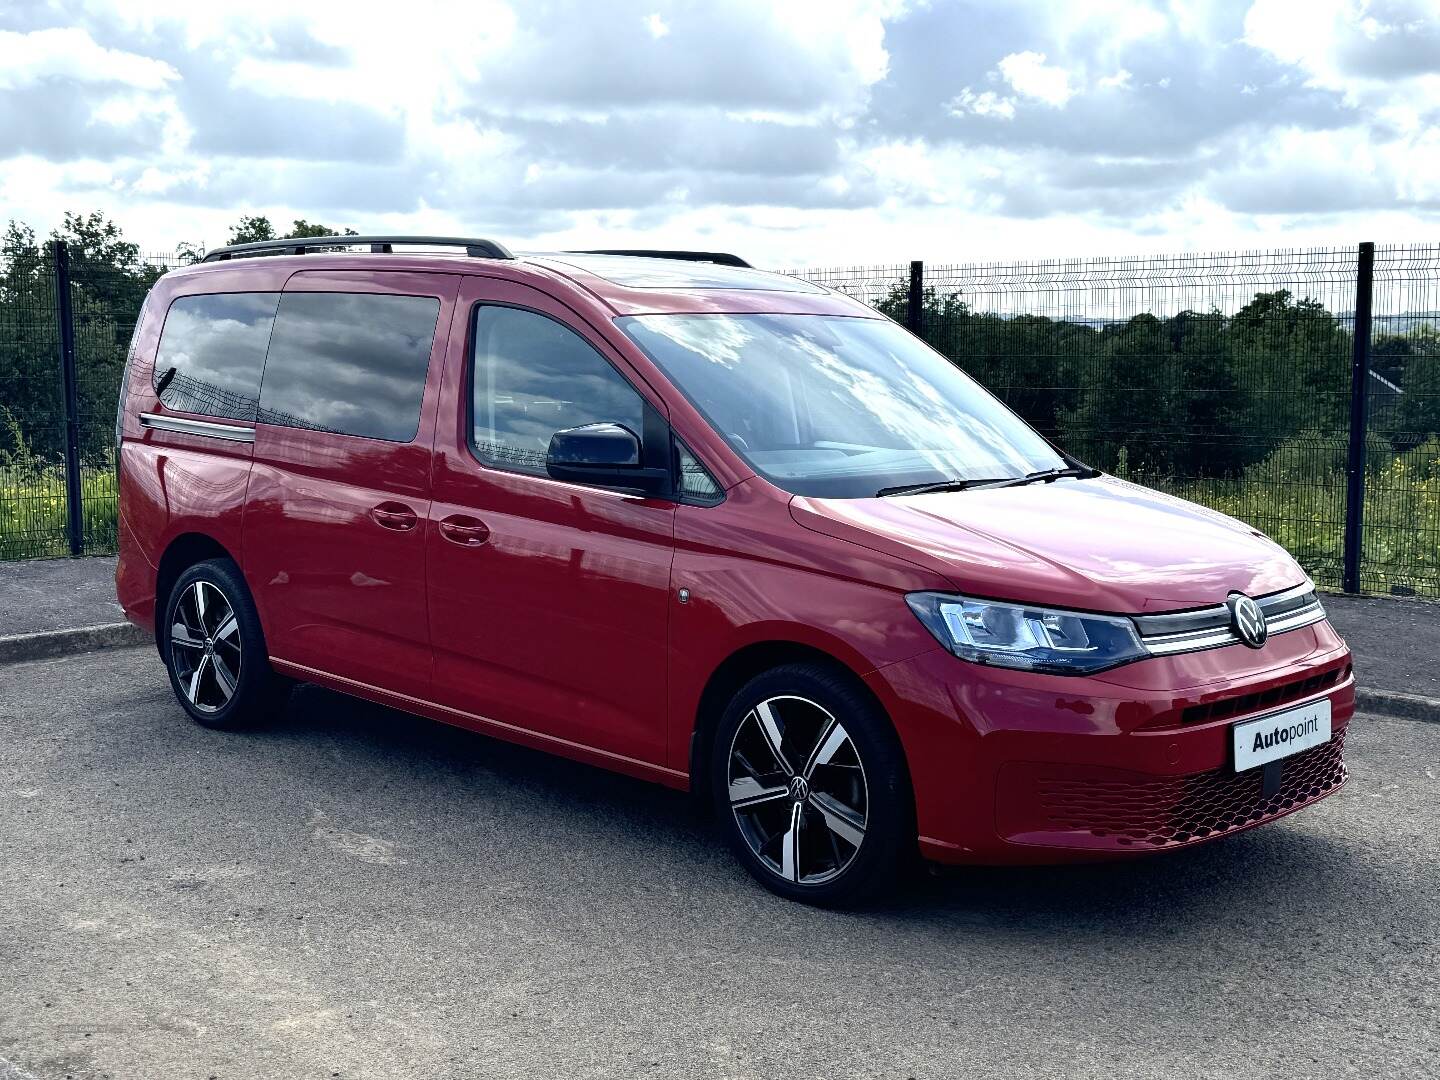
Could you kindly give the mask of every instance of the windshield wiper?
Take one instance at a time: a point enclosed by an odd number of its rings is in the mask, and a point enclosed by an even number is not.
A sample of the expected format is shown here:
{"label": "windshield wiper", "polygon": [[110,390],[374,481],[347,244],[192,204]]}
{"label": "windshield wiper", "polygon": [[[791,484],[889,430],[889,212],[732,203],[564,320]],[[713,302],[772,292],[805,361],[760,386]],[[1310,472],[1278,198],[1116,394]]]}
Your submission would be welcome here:
{"label": "windshield wiper", "polygon": [[1083,479],[1096,477],[1100,475],[1100,471],[1092,468],[1081,466],[1074,466],[1065,468],[1041,470],[1002,482],[996,486],[1002,487],[1021,486],[1034,483],[1049,482],[1059,478],[1068,477]]}
{"label": "windshield wiper", "polygon": [[994,478],[992,479],[958,479],[909,485],[905,485],[882,488],[876,493],[876,497],[885,497],[901,495],[953,491],[961,491],[977,487],[1001,485],[1006,484],[1006,478]]}

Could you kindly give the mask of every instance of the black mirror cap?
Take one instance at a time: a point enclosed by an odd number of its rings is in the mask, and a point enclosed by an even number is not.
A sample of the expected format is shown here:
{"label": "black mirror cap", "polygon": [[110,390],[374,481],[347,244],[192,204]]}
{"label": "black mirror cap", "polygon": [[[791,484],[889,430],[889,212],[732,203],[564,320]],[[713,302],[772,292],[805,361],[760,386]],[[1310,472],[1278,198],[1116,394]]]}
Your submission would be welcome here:
{"label": "black mirror cap", "polygon": [[639,468],[641,464],[641,446],[639,436],[621,423],[601,422],[556,431],[550,440],[546,461],[547,466],[578,467]]}
{"label": "black mirror cap", "polygon": [[647,496],[670,497],[673,480],[669,469],[642,466],[642,443],[638,436],[623,424],[604,422],[563,429],[552,434],[546,458],[546,470],[551,479],[639,492]]}

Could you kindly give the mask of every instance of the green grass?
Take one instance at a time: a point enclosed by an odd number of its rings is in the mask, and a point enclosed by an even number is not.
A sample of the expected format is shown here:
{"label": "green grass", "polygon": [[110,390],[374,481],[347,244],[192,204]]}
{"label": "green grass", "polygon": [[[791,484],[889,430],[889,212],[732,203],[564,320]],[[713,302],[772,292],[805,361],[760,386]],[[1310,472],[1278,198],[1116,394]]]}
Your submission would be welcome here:
{"label": "green grass", "polygon": [[[10,560],[65,556],[70,553],[64,469],[60,466],[23,464],[0,465],[0,560]],[[84,549],[87,554],[114,552],[116,543],[116,505],[114,472],[108,468],[85,466],[81,471],[84,541]]]}
{"label": "green grass", "polygon": [[[1347,478],[1341,467],[1296,471],[1282,456],[1288,452],[1284,446],[1270,459],[1254,467],[1239,480],[1205,480],[1165,483],[1137,477],[1137,480],[1222,512],[1255,526],[1291,552],[1320,586],[1339,590],[1341,583]],[[1361,590],[1370,593],[1440,597],[1440,443],[1433,441],[1405,454],[1370,457],[1381,464],[1367,473],[1361,569]]]}

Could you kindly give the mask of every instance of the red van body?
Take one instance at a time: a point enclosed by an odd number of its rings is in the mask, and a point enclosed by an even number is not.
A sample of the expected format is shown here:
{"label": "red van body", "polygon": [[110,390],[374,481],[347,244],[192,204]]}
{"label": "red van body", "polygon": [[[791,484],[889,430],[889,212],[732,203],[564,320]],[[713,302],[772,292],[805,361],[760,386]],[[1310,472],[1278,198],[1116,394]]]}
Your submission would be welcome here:
{"label": "red van body", "polygon": [[[179,574],[196,560],[226,556],[239,568],[257,609],[275,672],[680,789],[706,785],[709,740],[726,701],[747,680],[784,662],[813,659],[843,670],[877,700],[904,750],[919,850],[939,862],[1021,863],[1132,855],[1215,838],[1294,811],[1336,790],[1346,778],[1341,748],[1355,702],[1349,650],[1322,616],[1263,641],[1159,654],[1086,676],[1019,670],[960,659],[914,614],[905,597],[932,592],[1143,618],[1215,608],[1233,594],[1280,596],[1311,588],[1303,572],[1279,546],[1232,519],[1110,477],[885,498],[836,499],[792,494],[759,474],[616,320],[657,314],[758,313],[877,320],[884,316],[834,291],[725,286],[725,267],[707,267],[703,283],[623,284],[581,256],[472,258],[376,251],[224,259],[165,275],[149,295],[127,370],[120,415],[119,598],[130,620],[162,637],[158,613]],[[156,389],[155,357],[172,303],[188,295],[329,292],[431,297],[439,314],[414,438],[402,444],[258,421],[249,425],[167,407]],[[542,314],[572,330],[620,373],[707,470],[721,494],[706,506],[494,468],[473,452],[467,391],[476,305],[499,305]],[[1327,700],[1332,737],[1272,767],[1236,770],[1233,729],[1248,719]]]}

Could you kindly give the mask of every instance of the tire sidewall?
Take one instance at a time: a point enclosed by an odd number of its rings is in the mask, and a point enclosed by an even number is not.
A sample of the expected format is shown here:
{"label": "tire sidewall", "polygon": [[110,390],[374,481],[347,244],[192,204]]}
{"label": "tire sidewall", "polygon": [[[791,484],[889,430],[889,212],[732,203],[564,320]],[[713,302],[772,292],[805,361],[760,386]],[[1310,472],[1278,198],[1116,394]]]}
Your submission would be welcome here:
{"label": "tire sidewall", "polygon": [[[232,728],[254,723],[257,719],[269,680],[269,666],[262,633],[252,599],[237,568],[227,560],[215,559],[196,564],[181,573],[173,586],[165,608],[165,620],[162,626],[162,658],[178,701],[192,719],[203,726],[215,728]],[[199,580],[222,592],[236,618],[241,646],[241,666],[235,693],[223,707],[213,712],[206,712],[195,708],[186,695],[177,674],[173,644],[170,636],[177,608],[186,591]]]}
{"label": "tire sidewall", "polygon": [[[798,664],[776,668],[749,681],[736,693],[720,718],[712,745],[709,777],[715,819],[735,855],[758,880],[778,896],[820,906],[854,906],[872,899],[897,880],[898,870],[914,850],[913,801],[903,751],[892,726],[878,705],[849,679],[818,665]],[[809,886],[784,880],[750,850],[730,808],[728,795],[730,746],[741,723],[757,703],[783,694],[808,698],[831,713],[846,729],[865,768],[868,808],[865,839],[852,862],[836,879]]]}

